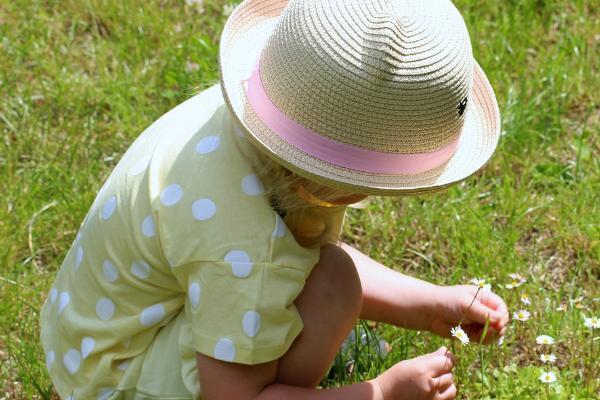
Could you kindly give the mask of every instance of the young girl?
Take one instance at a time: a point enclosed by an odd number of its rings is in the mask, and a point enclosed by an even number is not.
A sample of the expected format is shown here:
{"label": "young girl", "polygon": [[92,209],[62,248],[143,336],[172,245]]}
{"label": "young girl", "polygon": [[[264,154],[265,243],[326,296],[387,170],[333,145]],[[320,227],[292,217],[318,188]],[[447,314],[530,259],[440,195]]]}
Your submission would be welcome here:
{"label": "young girl", "polygon": [[454,399],[456,392],[451,373],[455,360],[445,347],[415,359],[402,361],[371,381],[335,389],[315,390],[358,317],[449,336],[451,327],[460,323],[474,340],[490,320],[486,343],[503,334],[508,318],[504,302],[492,292],[481,292],[471,305],[478,288],[471,286],[442,287],[413,278],[387,268],[338,240],[346,206],[370,195],[401,195],[438,190],[464,179],[479,170],[494,152],[499,134],[499,114],[492,89],[472,56],[468,33],[460,15],[449,1],[359,0],[245,0],[231,15],[222,34],[220,59],[221,82],[175,108],[150,126],[132,145],[99,192],[55,280],[41,314],[41,336],[49,372],[60,397],[71,399],[302,399],[306,398],[381,399]]}

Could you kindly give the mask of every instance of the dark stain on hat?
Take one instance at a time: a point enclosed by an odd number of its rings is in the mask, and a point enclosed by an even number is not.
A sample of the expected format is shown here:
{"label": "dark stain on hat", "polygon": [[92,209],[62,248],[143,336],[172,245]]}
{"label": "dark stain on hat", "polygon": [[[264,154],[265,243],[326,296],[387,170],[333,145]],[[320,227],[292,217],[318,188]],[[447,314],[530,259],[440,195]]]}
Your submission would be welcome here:
{"label": "dark stain on hat", "polygon": [[467,106],[468,99],[466,96],[464,99],[460,101],[457,107],[458,111],[459,117],[463,115],[465,111]]}

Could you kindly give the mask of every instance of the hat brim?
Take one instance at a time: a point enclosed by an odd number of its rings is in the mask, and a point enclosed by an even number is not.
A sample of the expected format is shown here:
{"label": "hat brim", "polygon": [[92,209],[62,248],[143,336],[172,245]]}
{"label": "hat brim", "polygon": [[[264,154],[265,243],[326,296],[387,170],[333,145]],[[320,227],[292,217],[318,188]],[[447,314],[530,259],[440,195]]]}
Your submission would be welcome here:
{"label": "hat brim", "polygon": [[291,145],[266,126],[256,114],[246,98],[244,81],[251,75],[257,59],[288,1],[284,0],[246,0],[236,8],[227,21],[221,37],[219,59],[221,86],[224,98],[236,120],[259,149],[293,172],[319,183],[353,192],[374,195],[394,195],[429,192],[439,190],[464,180],[485,166],[496,148],[500,134],[500,114],[493,90],[480,66],[475,61],[473,89],[466,112],[465,121],[456,152],[446,163],[433,169],[417,174],[399,175],[377,174],[350,169],[327,162],[311,155]]}

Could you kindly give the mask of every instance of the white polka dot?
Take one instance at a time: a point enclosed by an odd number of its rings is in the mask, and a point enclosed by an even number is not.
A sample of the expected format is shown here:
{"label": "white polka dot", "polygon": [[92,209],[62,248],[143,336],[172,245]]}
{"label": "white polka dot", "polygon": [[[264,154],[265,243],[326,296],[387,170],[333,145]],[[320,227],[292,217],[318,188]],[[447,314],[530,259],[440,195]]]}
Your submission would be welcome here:
{"label": "white polka dot", "polygon": [[140,320],[141,324],[148,327],[156,324],[160,322],[164,318],[166,313],[163,304],[155,304],[143,310],[140,316]]}
{"label": "white polka dot", "polygon": [[131,359],[128,359],[121,362],[117,365],[117,369],[121,370],[122,371],[126,371],[129,366],[131,362]]}
{"label": "white polka dot", "polygon": [[235,345],[230,339],[226,338],[221,338],[216,344],[214,350],[214,358],[225,361],[232,362],[235,358]]}
{"label": "white polka dot", "polygon": [[134,176],[136,176],[145,171],[149,164],[150,160],[150,156],[143,156],[143,157],[137,160],[131,167],[129,171],[129,175]]}
{"label": "white polka dot", "polygon": [[200,299],[201,291],[201,287],[199,283],[195,282],[194,282],[189,285],[188,292],[188,296],[191,304],[194,309],[198,306]]}
{"label": "white polka dot", "polygon": [[101,215],[102,219],[104,220],[108,220],[113,214],[116,209],[117,203],[117,201],[116,196],[112,196],[105,204],[102,210]]}
{"label": "white polka dot", "polygon": [[58,305],[58,312],[59,316],[63,312],[65,308],[70,302],[70,297],[69,293],[65,292],[61,292],[59,296]]}
{"label": "white polka dot", "polygon": [[49,295],[50,303],[53,304],[54,304],[58,296],[58,292],[56,288],[52,288],[50,291],[50,297]]}
{"label": "white polka dot", "polygon": [[286,226],[282,218],[276,213],[275,214],[276,217],[275,228],[272,234],[273,237],[284,237],[286,233]]}
{"label": "white polka dot", "polygon": [[111,388],[102,388],[98,393],[96,400],[106,400],[114,393],[115,389]]}
{"label": "white polka dot", "polygon": [[209,136],[202,139],[196,146],[196,151],[200,154],[206,154],[215,151],[219,147],[220,143],[220,136]]}
{"label": "white polka dot", "polygon": [[256,175],[252,174],[245,176],[242,180],[242,188],[245,194],[251,196],[255,196],[259,195],[263,193],[264,189],[262,184]]}
{"label": "white polka dot", "polygon": [[174,205],[180,201],[183,195],[183,188],[177,184],[173,184],[166,187],[162,192],[160,196],[160,200],[162,204],[168,207]]}
{"label": "white polka dot", "polygon": [[110,299],[106,298],[101,298],[96,304],[96,313],[99,318],[104,321],[108,321],[113,317],[115,309],[115,305]]}
{"label": "white polka dot", "polygon": [[118,270],[113,263],[109,260],[105,260],[103,263],[103,275],[106,281],[111,282],[115,282],[118,278]]}
{"label": "white polka dot", "polygon": [[132,274],[141,279],[145,279],[150,275],[151,269],[149,265],[144,261],[138,260],[139,261],[134,261],[131,266],[131,270]]}
{"label": "white polka dot", "polygon": [[81,351],[82,359],[85,359],[93,350],[95,346],[95,341],[93,338],[89,337],[84,337],[81,342]]}
{"label": "white polka dot", "polygon": [[256,336],[260,327],[260,314],[254,311],[249,311],[244,314],[242,322],[243,331],[247,336],[252,337]]}
{"label": "white polka dot", "polygon": [[155,226],[153,217],[150,215],[145,218],[142,223],[141,228],[142,232],[145,237],[153,237],[155,234]]}
{"label": "white polka dot", "polygon": [[80,246],[78,246],[76,250],[75,269],[77,270],[81,264],[83,260],[84,255],[84,251],[82,247]]}
{"label": "white polka dot", "polygon": [[72,375],[77,372],[80,366],[82,358],[80,352],[77,350],[72,348],[65,353],[63,357],[63,363],[68,372]]}
{"label": "white polka dot", "polygon": [[55,360],[55,352],[52,350],[51,350],[47,352],[46,357],[46,365],[48,369],[51,367]]}
{"label": "white polka dot", "polygon": [[192,206],[192,212],[195,219],[202,221],[207,220],[213,217],[216,211],[216,207],[215,203],[211,200],[207,198],[201,199],[194,202]]}
{"label": "white polka dot", "polygon": [[233,250],[228,253],[225,257],[225,261],[230,262],[232,267],[232,271],[233,275],[237,277],[244,278],[248,276],[251,272],[253,267],[253,263],[251,262],[249,257],[247,253],[243,251],[239,250]]}

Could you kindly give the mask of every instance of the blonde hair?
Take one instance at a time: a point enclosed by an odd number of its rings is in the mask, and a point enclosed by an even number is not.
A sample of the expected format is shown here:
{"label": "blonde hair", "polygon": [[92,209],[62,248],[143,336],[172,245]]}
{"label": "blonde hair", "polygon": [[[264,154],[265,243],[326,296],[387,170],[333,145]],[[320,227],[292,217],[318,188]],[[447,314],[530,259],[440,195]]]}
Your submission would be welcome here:
{"label": "blonde hair", "polygon": [[326,202],[332,202],[337,198],[350,194],[341,190],[323,185],[296,174],[279,164],[261,151],[257,151],[259,164],[254,165],[255,172],[265,188],[265,192],[275,208],[279,211],[290,212],[301,210],[313,206],[297,194],[299,187],[303,187],[307,192]]}

